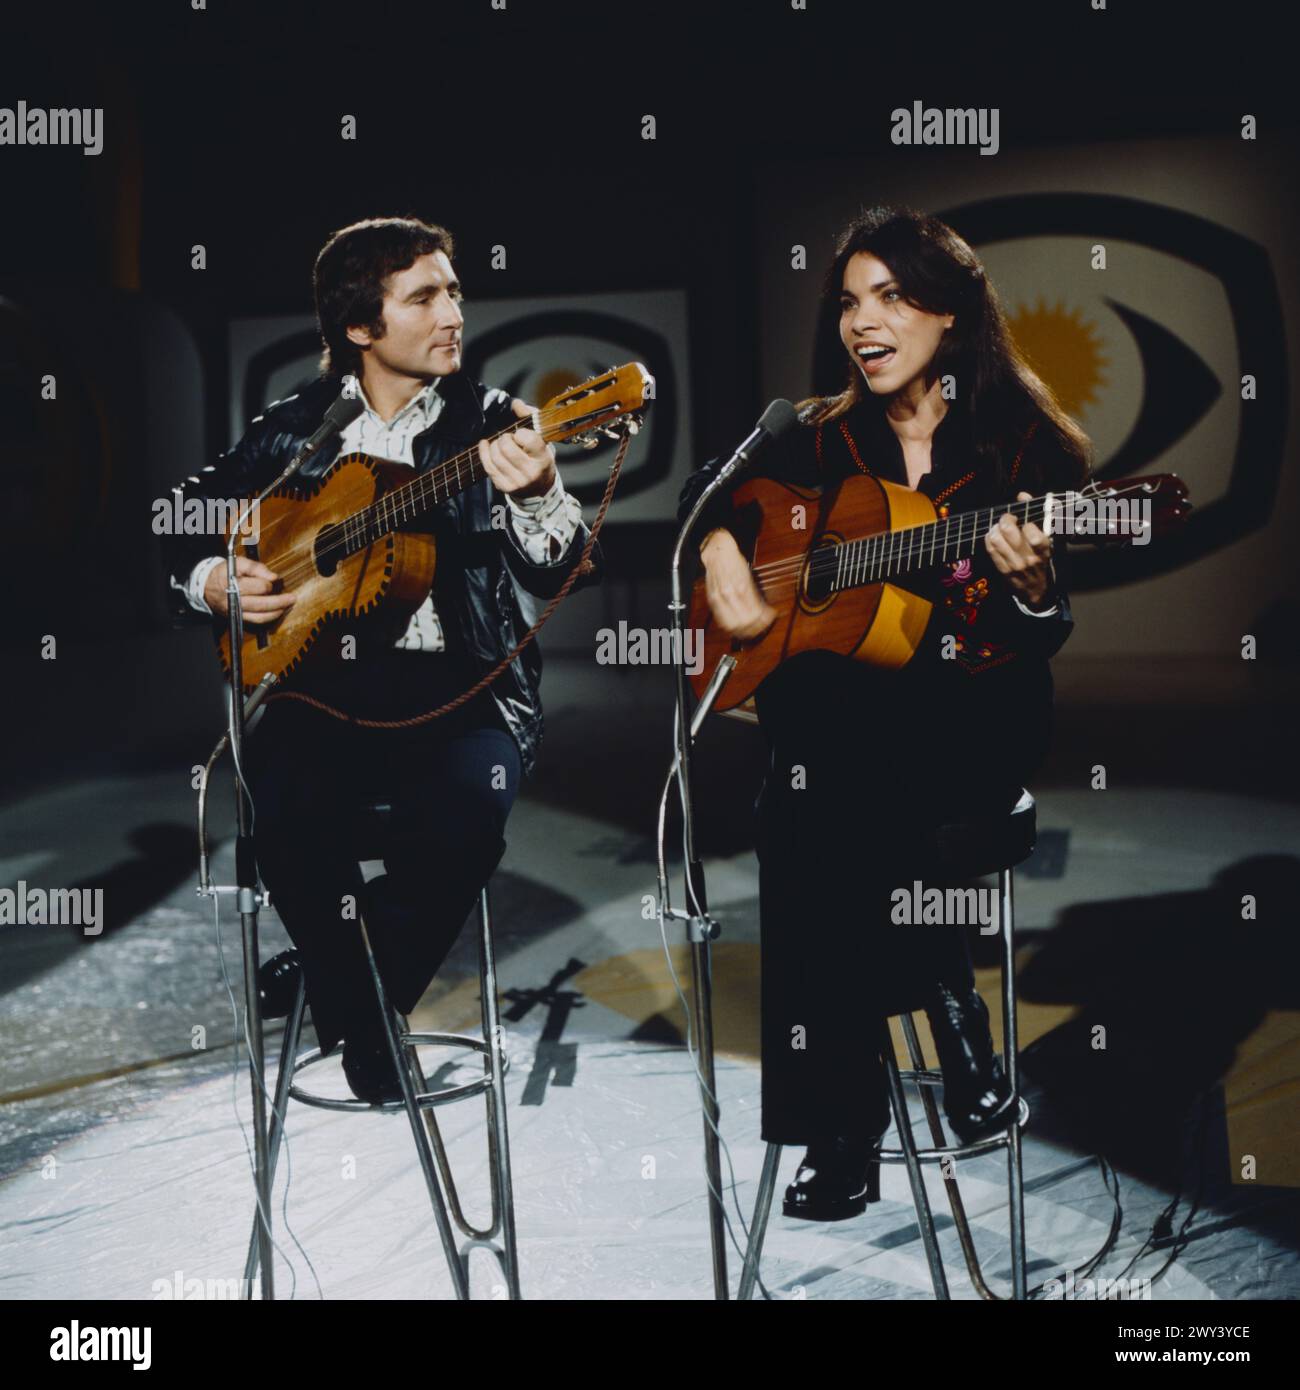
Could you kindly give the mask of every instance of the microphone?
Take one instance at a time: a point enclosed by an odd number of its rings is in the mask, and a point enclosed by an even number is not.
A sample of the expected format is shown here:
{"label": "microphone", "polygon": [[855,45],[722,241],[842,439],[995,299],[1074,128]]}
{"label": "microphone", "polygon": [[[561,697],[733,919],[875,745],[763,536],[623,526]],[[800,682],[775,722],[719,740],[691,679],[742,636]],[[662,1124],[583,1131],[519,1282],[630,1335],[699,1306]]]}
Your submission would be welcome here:
{"label": "microphone", "polygon": [[720,486],[745,464],[749,462],[756,453],[789,430],[799,418],[793,405],[787,400],[778,398],[769,404],[752,432],[737,448],[732,455],[715,475],[714,482]]}
{"label": "microphone", "polygon": [[[234,552],[246,519],[262,501],[291,477],[335,435],[343,429],[366,408],[356,376],[348,375],[343,378],[342,392],[327,411],[320,425],[276,478],[245,506],[229,535],[227,549],[228,560],[233,564]],[[230,570],[231,585],[235,584],[233,566]]]}
{"label": "microphone", "polygon": [[342,392],[336,401],[330,406],[317,430],[307,439],[282,476],[277,481],[277,485],[296,472],[336,434],[340,432],[365,409],[365,403],[361,395],[357,378],[350,375],[344,377]]}

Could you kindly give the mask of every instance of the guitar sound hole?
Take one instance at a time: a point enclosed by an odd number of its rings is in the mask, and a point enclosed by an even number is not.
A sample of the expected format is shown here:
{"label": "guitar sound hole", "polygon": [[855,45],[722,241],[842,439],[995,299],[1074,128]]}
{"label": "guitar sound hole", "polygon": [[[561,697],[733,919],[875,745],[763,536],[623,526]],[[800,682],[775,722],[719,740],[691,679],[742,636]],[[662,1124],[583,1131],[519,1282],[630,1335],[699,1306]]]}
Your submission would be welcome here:
{"label": "guitar sound hole", "polygon": [[340,528],[334,524],[322,529],[317,535],[313,550],[314,559],[318,572],[323,576],[333,575],[341,558],[345,558],[345,550],[341,540]]}
{"label": "guitar sound hole", "polygon": [[834,541],[820,544],[812,553],[803,573],[803,587],[805,599],[810,604],[820,604],[831,597],[835,570],[833,553],[836,548]]}

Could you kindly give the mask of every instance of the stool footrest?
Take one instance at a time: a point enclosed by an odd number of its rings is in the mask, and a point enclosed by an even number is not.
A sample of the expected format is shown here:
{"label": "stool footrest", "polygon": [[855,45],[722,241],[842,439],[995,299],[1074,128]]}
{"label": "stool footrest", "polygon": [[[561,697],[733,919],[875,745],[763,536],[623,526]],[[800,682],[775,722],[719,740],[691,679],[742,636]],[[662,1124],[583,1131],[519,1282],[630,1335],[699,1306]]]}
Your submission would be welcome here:
{"label": "stool footrest", "polygon": [[[328,1097],[306,1091],[291,1082],[289,1089],[290,1097],[302,1104],[328,1110],[396,1113],[405,1110],[404,1102],[400,1100],[374,1104],[356,1098]],[[489,1062],[482,1076],[470,1082],[429,1092],[417,1092],[415,1098],[418,1108],[428,1108],[451,1103],[481,1095],[492,1087],[493,1079]],[[460,1034],[437,1032],[404,1032],[399,1035],[403,1046],[441,1046],[460,1047],[480,1053],[488,1063],[489,1047],[486,1041]],[[317,1048],[304,1053],[293,1064],[293,1075],[323,1060],[323,1054]],[[503,1051],[499,1053],[503,1076],[509,1069],[509,1058]]]}
{"label": "stool footrest", "polygon": [[906,1082],[910,1081],[916,1084],[942,1087],[943,1083],[942,1072],[926,1068],[922,1070],[900,1070],[899,1075],[901,1080]]}
{"label": "stool footrest", "polygon": [[[395,1065],[403,1099],[379,1104],[312,1093],[298,1084],[301,1072],[325,1059],[319,1047],[297,1056],[306,1002],[306,981],[300,979],[283,1039],[271,1119],[265,1179],[259,1157],[259,1182],[270,1191],[290,1100],[316,1108],[344,1112],[405,1113],[411,1128],[416,1154],[456,1299],[469,1300],[469,1249],[484,1247],[499,1261],[509,1299],[521,1298],[504,1077],[511,1063],[503,1048],[488,888],[485,883],[479,892],[478,973],[482,1039],[449,1032],[414,1032],[386,993],[363,916],[357,921],[375,1000],[383,1020],[383,1053]],[[434,1107],[481,1096],[485,1099],[491,1207],[490,1224],[483,1230],[466,1220]],[[470,1066],[471,1082],[430,1091],[420,1047],[455,1047],[482,1056],[481,1070]],[[268,1205],[262,1202],[255,1216],[245,1266],[245,1281],[251,1289],[267,1247]],[[464,1059],[444,1060],[437,1074],[457,1072]],[[456,1248],[456,1228],[468,1239],[464,1248]]]}
{"label": "stool footrest", "polygon": [[[946,1158],[959,1159],[976,1157],[1008,1146],[1011,1141],[1011,1129],[1007,1129],[968,1144],[958,1144],[941,1147],[916,1149],[915,1155],[919,1162],[940,1162]],[[902,1149],[882,1149],[879,1154],[880,1162],[903,1163],[908,1160]],[[1020,1097],[1016,1127],[1021,1130],[1027,1125],[1030,1115],[1030,1110],[1024,1098]]]}

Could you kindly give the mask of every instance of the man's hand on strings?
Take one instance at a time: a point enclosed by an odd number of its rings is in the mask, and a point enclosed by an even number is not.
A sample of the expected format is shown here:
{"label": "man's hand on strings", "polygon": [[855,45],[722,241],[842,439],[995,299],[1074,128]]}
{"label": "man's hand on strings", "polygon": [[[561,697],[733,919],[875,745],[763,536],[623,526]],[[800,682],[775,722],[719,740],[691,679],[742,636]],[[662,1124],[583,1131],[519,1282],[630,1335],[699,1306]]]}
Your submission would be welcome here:
{"label": "man's hand on strings", "polygon": [[[269,624],[281,617],[297,599],[291,591],[281,591],[281,578],[264,563],[241,556],[236,558],[237,585],[243,622],[247,625]],[[215,615],[226,616],[228,612],[226,562],[212,568],[205,581],[203,598]]]}
{"label": "man's hand on strings", "polygon": [[[479,440],[477,448],[484,470],[500,492],[521,498],[545,495],[553,485],[556,475],[554,447],[546,442],[540,433],[530,428],[522,428],[490,440]],[[513,399],[511,407],[518,418],[530,418],[534,409],[521,400]]]}
{"label": "man's hand on strings", "polygon": [[[1051,566],[1052,538],[1031,521],[1022,527],[1014,516],[1009,512],[1004,514],[985,536],[985,546],[995,566],[1026,605],[1031,608],[1041,608],[1054,580]],[[1017,494],[1017,501],[1031,501],[1033,496],[1027,491]]]}

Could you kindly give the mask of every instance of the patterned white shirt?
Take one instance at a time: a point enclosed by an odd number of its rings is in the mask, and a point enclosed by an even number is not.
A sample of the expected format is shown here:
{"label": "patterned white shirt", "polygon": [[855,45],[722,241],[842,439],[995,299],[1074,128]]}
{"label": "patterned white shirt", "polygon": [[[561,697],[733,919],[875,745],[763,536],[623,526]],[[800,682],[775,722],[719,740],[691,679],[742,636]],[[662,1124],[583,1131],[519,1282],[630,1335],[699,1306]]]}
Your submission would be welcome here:
{"label": "patterned white shirt", "polygon": [[[366,401],[366,409],[341,432],[339,456],[354,451],[414,467],[413,440],[435,423],[445,406],[434,378],[387,422]],[[553,485],[545,495],[519,499],[507,493],[512,525],[528,558],[539,565],[557,558],[569,547],[581,523],[581,504],[564,489],[557,470]],[[447,641],[431,593],[412,617],[403,636],[394,644],[396,648],[436,652],[445,650]],[[212,612],[202,596],[209,573],[225,559],[219,555],[200,561],[191,572],[184,591],[189,604],[202,613]],[[485,409],[510,398],[503,392],[491,387],[484,400]]]}

